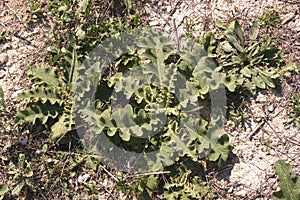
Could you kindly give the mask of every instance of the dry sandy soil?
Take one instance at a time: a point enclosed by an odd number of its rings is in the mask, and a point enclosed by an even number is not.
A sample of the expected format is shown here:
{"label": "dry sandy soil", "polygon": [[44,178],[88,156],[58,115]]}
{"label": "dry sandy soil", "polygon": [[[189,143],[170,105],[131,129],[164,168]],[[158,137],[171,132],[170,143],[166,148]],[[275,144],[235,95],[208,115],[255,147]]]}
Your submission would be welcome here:
{"label": "dry sandy soil", "polygon": [[[274,173],[273,166],[276,160],[281,159],[292,165],[294,174],[300,177],[300,133],[294,127],[286,124],[289,101],[292,93],[299,89],[299,76],[295,76],[290,85],[283,81],[283,88],[279,90],[266,91],[259,94],[254,98],[250,98],[245,101],[249,105],[248,118],[245,131],[242,127],[236,127],[229,121],[224,129],[230,136],[230,140],[234,147],[232,154],[226,167],[207,174],[207,181],[218,190],[219,199],[271,199],[272,193],[277,187],[277,178]],[[203,0],[185,0],[177,1],[165,0],[161,1],[151,0],[134,1],[134,6],[141,16],[143,23],[163,28],[168,31],[176,31],[180,33],[185,33],[187,23],[195,23],[192,30],[196,36],[202,31],[211,30],[215,33],[214,21],[218,20],[227,22],[238,19],[246,30],[265,10],[272,9],[277,11],[282,19],[281,23],[273,33],[277,45],[285,52],[287,61],[292,61],[300,65],[300,5],[297,0],[264,0],[260,1],[242,0]],[[29,8],[26,1],[1,0],[0,5],[0,47],[3,51],[0,55],[0,82],[5,94],[7,109],[13,112],[20,106],[16,98],[19,93],[30,86],[25,74],[26,67],[38,62],[42,62],[48,40],[51,40],[51,20],[45,15],[42,19],[32,20],[28,12]],[[13,124],[5,126],[10,119],[10,115],[1,112],[0,146],[6,143],[15,143],[20,137],[30,138],[28,131],[21,130]],[[7,136],[3,133],[14,133]],[[0,176],[0,182],[5,181]]]}

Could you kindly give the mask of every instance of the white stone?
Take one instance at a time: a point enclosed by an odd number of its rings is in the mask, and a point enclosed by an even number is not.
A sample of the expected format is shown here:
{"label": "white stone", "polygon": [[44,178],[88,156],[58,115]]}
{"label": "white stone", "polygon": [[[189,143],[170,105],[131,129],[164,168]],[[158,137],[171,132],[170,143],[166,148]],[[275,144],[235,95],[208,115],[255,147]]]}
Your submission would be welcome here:
{"label": "white stone", "polygon": [[85,175],[80,175],[77,180],[78,180],[79,183],[86,182],[87,180],[90,176],[89,174],[83,174]]}
{"label": "white stone", "polygon": [[151,26],[155,26],[159,25],[159,22],[156,20],[152,20],[154,21],[150,21],[149,24]]}
{"label": "white stone", "polygon": [[8,55],[5,53],[1,53],[0,56],[0,66],[1,66],[8,62]]}
{"label": "white stone", "polygon": [[235,193],[237,197],[238,196],[245,197],[247,193],[245,190],[241,190]]}
{"label": "white stone", "polygon": [[268,111],[272,113],[275,109],[273,104],[269,106],[268,107]]}
{"label": "white stone", "polygon": [[233,191],[233,187],[230,187],[227,192],[230,193],[234,192]]}
{"label": "white stone", "polygon": [[6,71],[4,70],[0,70],[0,79],[4,78],[6,74]]}

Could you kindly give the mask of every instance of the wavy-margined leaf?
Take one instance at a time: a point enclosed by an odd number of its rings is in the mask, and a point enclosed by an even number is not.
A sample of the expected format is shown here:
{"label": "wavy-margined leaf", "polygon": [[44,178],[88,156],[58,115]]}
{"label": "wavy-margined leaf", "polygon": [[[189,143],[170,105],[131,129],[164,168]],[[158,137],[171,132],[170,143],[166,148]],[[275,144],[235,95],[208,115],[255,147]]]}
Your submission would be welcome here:
{"label": "wavy-margined leaf", "polygon": [[[165,145],[169,148],[173,149],[173,150],[175,154],[175,151],[177,156],[182,157],[186,155],[192,158],[194,161],[198,159],[196,152],[192,147],[193,142],[198,138],[197,134],[194,129],[190,127],[185,123],[179,126],[178,122],[174,121],[168,125],[168,127],[167,136],[171,139],[163,144],[164,145]],[[188,120],[184,121],[188,123]],[[192,123],[191,120],[190,123]]]}
{"label": "wavy-margined leaf", "polygon": [[206,94],[212,89],[218,88],[220,84],[224,83],[222,78],[218,76],[218,73],[217,68],[215,63],[211,58],[207,57],[207,52],[200,46],[202,45],[196,44],[191,52],[187,52],[187,53],[183,55],[182,59],[191,65],[193,69],[192,74],[193,77],[190,79],[193,86],[199,90],[200,94]]}
{"label": "wavy-margined leaf", "polygon": [[187,194],[187,198],[203,199],[215,199],[213,198],[216,197],[215,192],[209,185],[198,176],[194,176],[190,182],[186,182],[184,185],[184,189],[183,191]]}
{"label": "wavy-margined leaf", "polygon": [[203,32],[200,34],[199,41],[199,42],[208,53],[209,55],[213,55],[213,51],[215,50],[216,46],[215,47],[216,39],[213,33],[211,32],[206,32],[208,33]]}
{"label": "wavy-margined leaf", "polygon": [[52,104],[54,104],[56,103],[60,105],[64,104],[66,100],[63,100],[61,96],[60,95],[60,91],[56,90],[55,92],[51,87],[51,89],[43,87],[39,87],[19,94],[18,97],[19,100],[24,100],[30,102],[40,102],[44,103],[48,101]]}
{"label": "wavy-margined leaf", "polygon": [[141,72],[138,76],[140,79],[143,73],[144,78],[146,74],[147,78],[148,79],[143,78],[145,82],[145,84],[152,84],[157,86],[158,87],[168,88],[169,92],[175,93],[175,83],[177,79],[178,73],[175,69],[170,67],[171,66],[166,66],[163,64],[155,64],[149,63],[142,66],[141,67]]}
{"label": "wavy-margined leaf", "polygon": [[295,200],[300,199],[300,179],[297,177],[292,177],[291,174],[291,167],[282,160],[277,160],[274,166],[274,169],[279,178],[279,182],[278,185],[280,188],[280,190],[273,193],[273,198],[277,200]]}
{"label": "wavy-margined leaf", "polygon": [[93,130],[95,134],[100,134],[105,127],[102,123],[106,123],[108,126],[111,125],[111,120],[106,118],[110,118],[110,116],[105,116],[105,114],[109,114],[110,113],[110,109],[107,109],[99,115],[99,114],[95,112],[94,106],[92,104],[88,98],[85,102],[83,102],[82,108],[76,110],[76,111],[79,116],[75,116],[78,117],[79,117],[84,120],[82,121],[86,123],[90,126],[89,128],[92,132]]}
{"label": "wavy-margined leaf", "polygon": [[204,77],[197,77],[199,78],[195,78],[191,79],[193,86],[199,90],[197,91],[201,94],[207,94],[209,92],[210,86],[209,88],[209,83],[207,81]]}
{"label": "wavy-margined leaf", "polygon": [[67,132],[71,130],[72,125],[74,124],[72,114],[69,114],[65,112],[59,117],[59,119],[53,126],[52,124],[50,136],[52,140],[55,140],[67,133]]}
{"label": "wavy-margined leaf", "polygon": [[[224,134],[212,145],[212,150],[214,151],[209,154],[208,155],[208,159],[211,161],[218,161],[218,165],[221,166],[225,163],[228,158],[229,155],[232,149],[232,147],[229,143],[229,139],[228,135]],[[213,139],[216,140],[216,138]]]}
{"label": "wavy-margined leaf", "polygon": [[49,102],[42,103],[40,102],[35,103],[37,104],[27,106],[25,109],[21,110],[17,113],[16,120],[17,123],[22,123],[26,122],[35,124],[37,119],[40,119],[42,124],[45,124],[48,120],[50,118],[55,118],[60,114],[63,112],[63,107],[58,104],[52,104]]}
{"label": "wavy-margined leaf", "polygon": [[[180,199],[214,199],[214,197],[216,197],[215,191],[208,185],[206,181],[202,180],[199,176],[196,176],[192,173],[194,165],[191,169],[190,167],[185,161],[183,167],[178,169],[176,175],[174,172],[174,175],[170,176],[170,180],[165,183],[164,187],[166,192],[164,193],[164,197],[167,199],[173,199],[171,200]],[[187,169],[182,169],[185,168]]]}
{"label": "wavy-margined leaf", "polygon": [[[121,131],[120,135],[124,141],[129,141],[130,139],[130,135],[138,137],[145,137],[143,138],[150,136],[152,132],[157,131],[158,131],[159,128],[163,126],[163,124],[166,120],[165,113],[164,109],[158,107],[160,106],[153,104],[151,107],[149,103],[145,109],[146,110],[140,110],[137,115],[133,113],[133,108],[129,105],[127,105],[123,108],[119,109],[112,114],[112,117],[116,124],[116,128],[120,129]],[[146,119],[146,114],[147,112],[147,117]],[[139,121],[141,123],[136,123]]]}
{"label": "wavy-margined leaf", "polygon": [[33,80],[35,85],[45,85],[45,84],[50,87],[59,88],[60,86],[59,80],[57,74],[56,74],[54,69],[50,67],[40,66],[32,66],[27,73]]}
{"label": "wavy-margined leaf", "polygon": [[139,40],[138,45],[140,47],[148,49],[155,49],[163,51],[170,51],[171,47],[174,43],[172,40],[165,35],[164,35],[158,30],[151,28],[149,29],[145,29],[144,34],[144,36]]}
{"label": "wavy-margined leaf", "polygon": [[230,92],[234,92],[237,86],[236,81],[236,76],[232,75],[227,75],[229,76],[226,76],[224,83],[224,84],[226,87]]}
{"label": "wavy-margined leaf", "polygon": [[141,104],[143,100],[144,101],[148,103],[155,102],[155,98],[157,97],[157,88],[154,88],[149,85],[145,85],[145,86],[138,88],[134,94],[135,96],[135,100],[136,100],[138,104]]}
{"label": "wavy-margined leaf", "polygon": [[[187,49],[184,53],[182,57],[182,59],[189,63],[191,65],[195,68],[197,66],[201,59],[203,59],[207,57],[208,55],[207,51],[202,47],[202,45],[195,43],[197,44],[188,44],[186,45],[191,45],[191,49]],[[207,65],[206,64],[202,66],[202,65],[199,64],[199,67],[207,67]]]}
{"label": "wavy-margined leaf", "polygon": [[[165,62],[174,52],[172,46],[174,42],[169,38],[165,36],[161,33],[155,30],[151,29],[148,31],[146,31],[145,36],[139,41],[138,46],[146,49],[142,56],[150,60],[151,62],[142,65],[140,69],[132,71],[131,75],[138,75],[138,78],[144,79],[144,82],[150,84],[156,84],[163,87],[167,86],[168,87],[173,87],[169,84],[175,80],[169,79],[175,77],[172,75],[176,72],[169,66],[166,66]],[[145,75],[147,76],[147,80],[145,80]]]}
{"label": "wavy-margined leaf", "polygon": [[164,63],[169,57],[171,55],[175,53],[175,51],[165,51],[161,49],[156,49],[152,48],[154,49],[148,49],[143,53],[142,53],[141,57],[142,55],[145,59],[146,58],[150,59],[152,63],[157,64],[164,64]]}
{"label": "wavy-margined leaf", "polygon": [[[155,99],[156,94],[151,93],[152,89],[148,88],[150,87],[155,87],[167,90],[167,92],[175,94],[175,90],[177,82],[181,78],[178,72],[173,68],[169,66],[165,66],[164,64],[147,63],[137,68],[132,69],[129,76],[123,77],[120,81],[116,83],[115,88],[116,93],[113,98],[117,100],[118,99],[116,95],[120,92],[124,94],[126,98],[124,101],[129,100],[133,94],[136,94],[137,101],[140,102],[142,101],[142,97],[144,92],[148,93],[147,96],[146,101],[150,101]],[[146,89],[145,86],[149,86]],[[143,91],[147,89],[149,91]]]}
{"label": "wavy-margined leaf", "polygon": [[[130,139],[129,127],[137,126],[134,121],[132,117],[133,115],[133,111],[131,106],[130,105],[126,105],[124,109],[120,109],[116,111],[112,114],[112,116],[117,125],[118,129],[119,127],[121,131],[120,136],[124,141],[129,141]],[[138,132],[137,134],[140,135],[142,134]],[[135,131],[139,131],[138,129]]]}

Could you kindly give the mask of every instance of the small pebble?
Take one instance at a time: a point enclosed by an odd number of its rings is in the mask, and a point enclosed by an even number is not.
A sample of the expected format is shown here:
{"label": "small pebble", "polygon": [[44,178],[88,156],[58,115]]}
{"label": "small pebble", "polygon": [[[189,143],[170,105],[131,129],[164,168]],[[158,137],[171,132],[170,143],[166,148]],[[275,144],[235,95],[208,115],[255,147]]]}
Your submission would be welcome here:
{"label": "small pebble", "polygon": [[261,122],[263,120],[261,119],[263,118],[259,117],[257,119],[256,117],[256,122]]}
{"label": "small pebble", "polygon": [[80,175],[78,178],[78,182],[80,183],[88,181],[86,180],[91,176],[88,174],[83,174],[85,175]]}
{"label": "small pebble", "polygon": [[169,13],[172,11],[172,7],[171,6],[167,6],[166,10],[168,14]]}
{"label": "small pebble", "polygon": [[56,192],[57,196],[61,196],[62,194],[62,189],[60,188],[56,190]]}
{"label": "small pebble", "polygon": [[273,156],[277,155],[276,154],[276,151],[272,149],[270,149],[269,154]]}
{"label": "small pebble", "polygon": [[6,71],[5,70],[1,70],[0,68],[0,79],[4,78],[6,74]]}
{"label": "small pebble", "polygon": [[2,47],[2,50],[5,50],[13,48],[12,47],[11,43],[7,42],[9,43],[5,43]]}
{"label": "small pebble", "polygon": [[0,56],[0,65],[3,65],[8,62],[8,55],[5,53],[1,53]]}
{"label": "small pebble", "polygon": [[287,123],[284,127],[285,130],[290,129],[290,125],[288,124]]}
{"label": "small pebble", "polygon": [[236,196],[238,196],[245,197],[247,193],[245,190],[241,190],[237,192],[236,191]]}
{"label": "small pebble", "polygon": [[152,21],[150,21],[149,24],[151,26],[155,26],[159,25],[159,22],[156,20]]}
{"label": "small pebble", "polygon": [[230,193],[234,192],[233,191],[233,187],[230,187],[227,192]]}
{"label": "small pebble", "polygon": [[12,65],[11,62],[6,62],[6,66],[9,67]]}
{"label": "small pebble", "polygon": [[268,110],[271,114],[275,109],[273,103],[272,106],[271,104],[268,108]]}
{"label": "small pebble", "polygon": [[21,137],[20,136],[19,141],[22,145],[26,145],[28,142],[29,141],[25,138]]}

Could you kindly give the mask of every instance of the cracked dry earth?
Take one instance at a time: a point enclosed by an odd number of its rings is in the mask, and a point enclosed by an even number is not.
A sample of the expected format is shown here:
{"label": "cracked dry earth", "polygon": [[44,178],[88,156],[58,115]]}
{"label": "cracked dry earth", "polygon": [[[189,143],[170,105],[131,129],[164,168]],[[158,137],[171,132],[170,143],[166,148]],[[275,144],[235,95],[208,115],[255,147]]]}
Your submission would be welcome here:
{"label": "cracked dry earth", "polygon": [[[259,93],[256,97],[245,99],[250,109],[245,113],[249,116],[246,125],[246,129],[234,126],[232,122],[227,123],[225,130],[230,136],[231,142],[234,148],[226,167],[213,172],[207,175],[207,180],[218,191],[219,199],[271,199],[272,193],[277,187],[277,178],[272,167],[277,159],[283,159],[292,165],[294,175],[300,176],[300,133],[294,127],[286,124],[288,103],[292,93],[299,87],[298,76],[292,84],[283,84],[282,90],[274,90]],[[229,0],[186,0],[176,1],[166,0],[162,1],[150,0],[134,1],[133,3],[145,24],[163,28],[167,31],[175,31],[182,33],[187,32],[186,25],[194,22],[192,32],[196,36],[202,31],[211,30],[215,32],[214,21],[218,20],[228,22],[237,19],[241,22],[245,29],[263,13],[264,9],[275,9],[283,20],[280,26],[275,33],[276,43],[286,54],[286,59],[300,64],[300,5],[297,0],[264,0],[260,1],[240,0],[233,1]],[[47,17],[34,21],[30,19],[28,3],[24,0],[19,1],[3,0],[0,4],[0,31],[1,35],[0,46],[2,50],[0,57],[0,84],[3,88],[8,109],[14,111],[21,106],[16,99],[18,93],[31,86],[24,73],[27,67],[35,63],[43,62],[41,56],[45,51],[51,30]],[[17,128],[12,125],[0,129],[0,141],[5,142],[13,140],[10,136],[4,136],[2,132]],[[1,120],[3,124],[10,119],[7,115],[1,115]]]}

